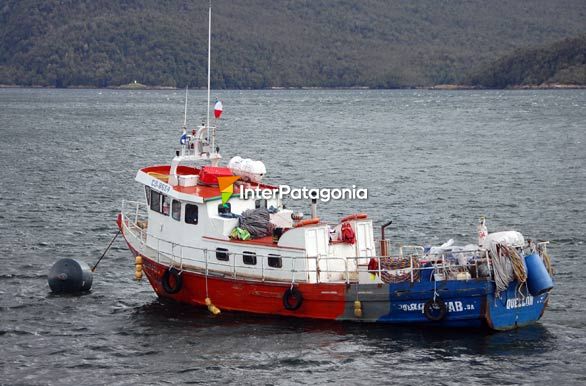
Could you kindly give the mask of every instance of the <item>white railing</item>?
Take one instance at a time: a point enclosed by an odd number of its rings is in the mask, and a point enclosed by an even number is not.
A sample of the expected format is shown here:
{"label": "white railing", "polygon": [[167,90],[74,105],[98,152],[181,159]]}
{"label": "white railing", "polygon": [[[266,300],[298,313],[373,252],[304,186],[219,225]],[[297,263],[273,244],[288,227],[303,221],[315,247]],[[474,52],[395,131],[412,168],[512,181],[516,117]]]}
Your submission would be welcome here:
{"label": "white railing", "polygon": [[[423,247],[414,245],[398,246],[399,254],[394,256],[363,256],[343,257],[321,256],[296,256],[255,254],[256,264],[243,264],[244,258],[249,254],[227,251],[228,257],[226,261],[217,259],[217,251],[180,244],[165,240],[148,233],[148,208],[146,204],[132,201],[123,201],[122,210],[122,224],[125,237],[138,252],[161,263],[176,267],[182,270],[196,271],[211,275],[271,282],[337,282],[349,284],[353,282],[364,281],[372,283],[370,275],[378,276],[378,282],[388,282],[398,278],[402,281],[416,282],[427,279],[433,275],[435,280],[448,280],[457,279],[459,273],[464,273],[463,279],[473,279],[492,280],[492,270],[487,250],[476,251],[473,259],[467,260],[464,265],[459,257],[470,257],[471,251],[444,252],[432,255],[424,253]],[[323,269],[329,262],[338,262],[344,269]],[[269,258],[281,258],[281,267],[273,267],[269,265]],[[366,258],[372,264],[363,264]],[[309,270],[308,266],[316,267]]]}

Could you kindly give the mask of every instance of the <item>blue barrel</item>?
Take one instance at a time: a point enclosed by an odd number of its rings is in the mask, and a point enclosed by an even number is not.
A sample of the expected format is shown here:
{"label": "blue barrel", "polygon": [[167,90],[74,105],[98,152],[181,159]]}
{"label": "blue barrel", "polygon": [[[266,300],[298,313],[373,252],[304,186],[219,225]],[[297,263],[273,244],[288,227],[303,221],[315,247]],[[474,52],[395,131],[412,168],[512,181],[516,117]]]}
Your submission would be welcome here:
{"label": "blue barrel", "polygon": [[546,292],[553,288],[553,281],[546,268],[541,258],[538,253],[535,252],[524,257],[527,269],[527,281],[529,292],[532,296],[537,296]]}

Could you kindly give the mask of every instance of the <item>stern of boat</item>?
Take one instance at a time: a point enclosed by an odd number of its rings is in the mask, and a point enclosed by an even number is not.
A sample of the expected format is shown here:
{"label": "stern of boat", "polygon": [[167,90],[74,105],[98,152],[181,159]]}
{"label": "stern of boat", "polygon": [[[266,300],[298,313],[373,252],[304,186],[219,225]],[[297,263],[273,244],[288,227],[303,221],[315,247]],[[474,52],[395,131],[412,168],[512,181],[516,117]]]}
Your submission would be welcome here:
{"label": "stern of boat", "polygon": [[488,325],[491,329],[502,331],[526,326],[536,322],[541,318],[547,306],[549,296],[549,292],[544,293],[537,296],[532,296],[528,291],[525,285],[514,282],[509,286],[507,290],[501,293],[497,296],[494,292],[488,295],[486,301],[486,309],[485,318]]}

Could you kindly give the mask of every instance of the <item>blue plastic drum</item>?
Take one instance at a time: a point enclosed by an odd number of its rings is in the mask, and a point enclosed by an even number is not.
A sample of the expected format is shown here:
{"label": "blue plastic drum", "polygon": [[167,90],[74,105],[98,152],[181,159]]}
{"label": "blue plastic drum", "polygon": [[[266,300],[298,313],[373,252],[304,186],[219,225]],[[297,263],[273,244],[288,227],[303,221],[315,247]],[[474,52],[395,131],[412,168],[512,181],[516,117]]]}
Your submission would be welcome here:
{"label": "blue plastic drum", "polygon": [[553,287],[553,281],[546,268],[541,258],[538,253],[533,253],[524,257],[527,269],[527,282],[530,295],[536,296],[540,295],[552,289]]}

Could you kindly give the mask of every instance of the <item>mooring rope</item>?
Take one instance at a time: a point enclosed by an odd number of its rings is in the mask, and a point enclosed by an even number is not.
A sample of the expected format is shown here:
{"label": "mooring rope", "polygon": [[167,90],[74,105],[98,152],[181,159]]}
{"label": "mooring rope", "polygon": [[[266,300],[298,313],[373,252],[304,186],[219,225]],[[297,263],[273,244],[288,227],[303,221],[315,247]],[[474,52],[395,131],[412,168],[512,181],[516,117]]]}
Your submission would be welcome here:
{"label": "mooring rope", "polygon": [[91,269],[92,272],[96,272],[95,271],[98,265],[110,249],[112,245],[118,236],[121,232],[120,228],[110,242],[105,250],[101,256],[95,264]]}

